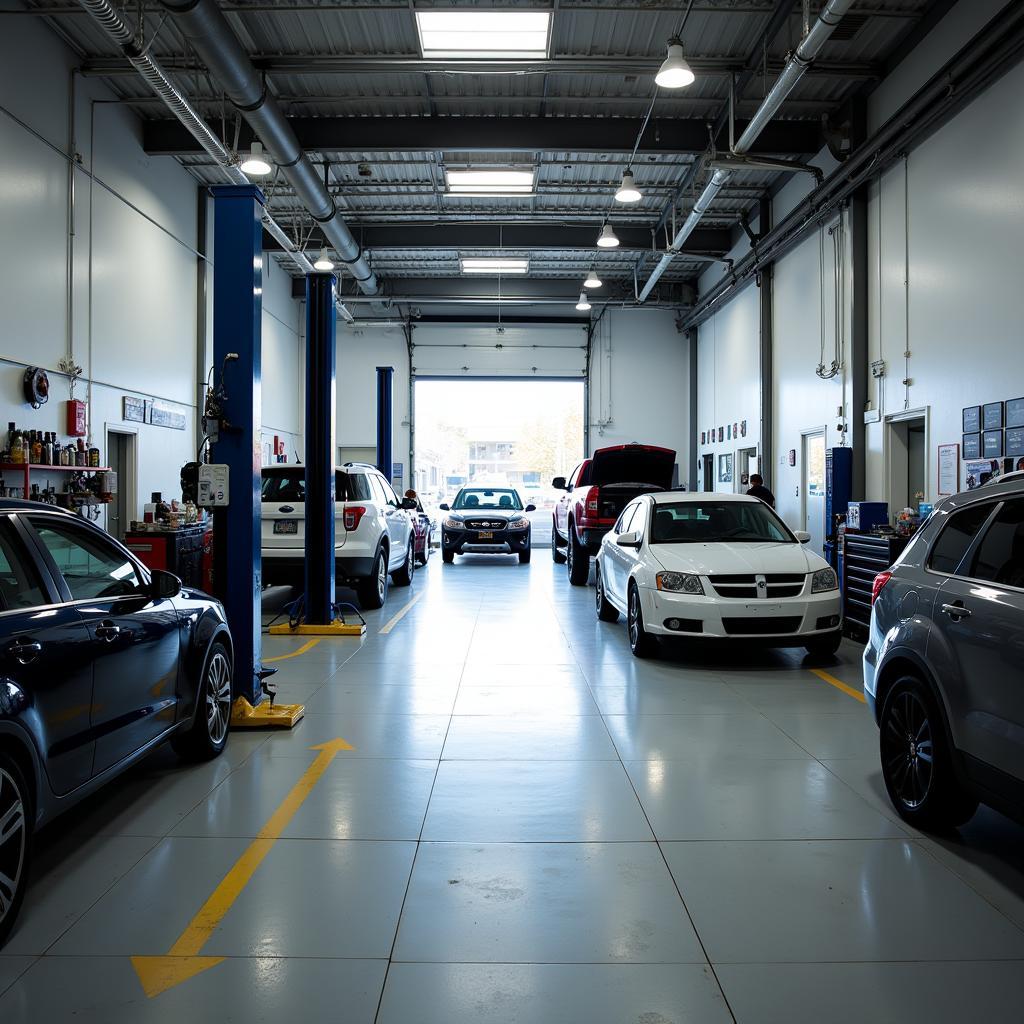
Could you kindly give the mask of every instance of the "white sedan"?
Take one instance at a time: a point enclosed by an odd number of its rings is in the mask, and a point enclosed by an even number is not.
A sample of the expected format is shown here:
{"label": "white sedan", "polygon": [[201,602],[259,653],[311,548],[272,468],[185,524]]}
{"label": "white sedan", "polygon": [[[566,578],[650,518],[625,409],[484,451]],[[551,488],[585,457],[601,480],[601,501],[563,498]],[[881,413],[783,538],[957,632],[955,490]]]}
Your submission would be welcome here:
{"label": "white sedan", "polygon": [[682,492],[662,492],[640,496],[625,507],[613,528],[604,536],[597,559],[597,613],[600,620],[614,623],[620,614],[626,614],[630,646],[637,658],[654,655],[658,636],[743,639],[773,646],[804,646],[815,657],[835,653],[841,641],[841,605],[836,574],[822,557],[804,548],[808,534],[794,534],[768,504],[747,495]]}

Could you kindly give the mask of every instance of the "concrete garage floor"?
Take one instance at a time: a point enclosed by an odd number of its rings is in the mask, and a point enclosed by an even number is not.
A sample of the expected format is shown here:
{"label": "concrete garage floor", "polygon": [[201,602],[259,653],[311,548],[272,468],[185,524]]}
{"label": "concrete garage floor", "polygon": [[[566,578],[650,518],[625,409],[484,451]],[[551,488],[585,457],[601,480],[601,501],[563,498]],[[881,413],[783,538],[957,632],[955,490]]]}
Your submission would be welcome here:
{"label": "concrete garage floor", "polygon": [[[362,642],[329,640],[276,663],[282,699],[307,702],[307,718],[290,734],[233,734],[223,760],[184,768],[166,751],[83,807],[40,840],[38,871],[19,927],[0,959],[0,1021],[7,1022],[296,1021],[397,1024],[761,1022],[1017,1020],[1024,995],[1024,830],[985,810],[959,836],[938,842],[899,825],[882,795],[874,730],[863,704],[808,671],[797,652],[718,655],[640,663],[630,657],[623,626],[596,622],[592,589],[573,589],[540,551],[533,566],[476,557],[418,572],[411,592],[395,588]],[[167,954],[260,830],[321,754],[309,748],[340,737],[355,749],[337,752],[244,889],[221,905],[201,955],[227,959],[149,999],[128,957]],[[857,689],[859,649],[848,643],[828,673]],[[304,641],[267,638],[266,657],[293,655]]]}

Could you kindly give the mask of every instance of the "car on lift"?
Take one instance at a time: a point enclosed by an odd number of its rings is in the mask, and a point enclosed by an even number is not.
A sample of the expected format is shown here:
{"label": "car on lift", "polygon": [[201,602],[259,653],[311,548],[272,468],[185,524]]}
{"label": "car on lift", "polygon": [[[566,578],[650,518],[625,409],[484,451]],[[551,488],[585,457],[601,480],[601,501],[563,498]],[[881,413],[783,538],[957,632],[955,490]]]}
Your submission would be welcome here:
{"label": "car on lift", "polygon": [[[362,608],[379,609],[386,601],[389,578],[398,586],[409,586],[413,580],[416,562],[414,514],[416,505],[412,499],[399,499],[390,484],[374,465],[349,463],[335,469],[335,555],[336,583],[355,587]],[[305,547],[305,466],[280,464],[262,468],[261,519],[262,574],[264,584],[303,586]]]}
{"label": "car on lift", "polygon": [[571,585],[586,586],[589,580],[591,556],[598,554],[602,540],[628,502],[640,494],[670,489],[672,485],[676,452],[670,449],[633,443],[599,449],[577,466],[569,478],[557,477],[551,482],[554,489],[564,492],[556,503],[553,515],[551,547],[553,562],[566,565]]}
{"label": "car on lift", "polygon": [[658,652],[658,637],[684,638],[691,643],[717,640],[738,641],[776,647],[805,647],[814,658],[835,654],[841,642],[841,602],[836,573],[821,556],[806,548],[809,533],[794,534],[772,508],[757,498],[741,494],[671,491],[640,496],[628,504],[603,540],[597,560],[596,599],[598,619],[612,623],[625,613],[630,646],[635,657],[649,657]]}
{"label": "car on lift", "polygon": [[1024,482],[1024,474],[1014,473],[951,497],[937,506],[891,567],[874,578],[869,638],[863,654],[864,697],[878,726],[882,777],[891,802],[902,818],[917,828],[945,831],[968,821],[981,801],[1024,821]]}
{"label": "car on lift", "polygon": [[447,564],[453,563],[456,555],[468,553],[517,553],[520,563],[529,563],[531,554],[531,524],[526,514],[536,510],[533,504],[524,505],[517,491],[512,488],[481,486],[467,486],[460,490],[452,504],[443,503],[438,507],[447,514],[442,523],[442,559]]}
{"label": "car on lift", "polygon": [[222,605],[215,599],[183,585],[173,574],[144,567],[127,549],[97,527],[69,512],[28,501],[0,500],[0,948],[9,935],[23,900],[30,871],[33,833],[168,740],[186,758],[211,759],[226,747],[231,712],[234,648]]}

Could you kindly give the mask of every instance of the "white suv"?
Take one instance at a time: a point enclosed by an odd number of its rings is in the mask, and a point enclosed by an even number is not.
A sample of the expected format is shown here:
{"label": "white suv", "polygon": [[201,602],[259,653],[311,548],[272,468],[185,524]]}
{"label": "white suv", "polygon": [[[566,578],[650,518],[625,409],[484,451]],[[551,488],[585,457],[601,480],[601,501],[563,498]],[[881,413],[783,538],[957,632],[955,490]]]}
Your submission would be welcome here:
{"label": "white suv", "polygon": [[[386,600],[389,574],[397,586],[409,586],[415,570],[414,525],[405,500],[400,500],[385,477],[372,465],[350,463],[336,469],[335,553],[337,582],[355,587],[363,608],[380,608]],[[298,465],[274,465],[262,469],[262,560],[264,584],[302,584],[304,575],[304,521],[305,467]]]}

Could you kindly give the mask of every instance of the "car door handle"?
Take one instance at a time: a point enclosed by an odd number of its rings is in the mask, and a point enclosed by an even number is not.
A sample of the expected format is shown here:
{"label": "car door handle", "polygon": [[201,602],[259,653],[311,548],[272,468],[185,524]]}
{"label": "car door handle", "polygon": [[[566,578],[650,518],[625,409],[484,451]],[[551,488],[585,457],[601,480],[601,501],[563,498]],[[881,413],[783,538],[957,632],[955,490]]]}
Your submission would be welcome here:
{"label": "car door handle", "polygon": [[970,617],[972,613],[970,609],[968,609],[959,603],[946,603],[941,606],[941,611],[951,618],[955,620],[962,618]]}
{"label": "car door handle", "polygon": [[26,665],[36,660],[42,651],[42,644],[36,641],[26,640],[17,640],[7,647],[11,655],[21,664]]}
{"label": "car door handle", "polygon": [[96,636],[101,639],[109,643],[114,641],[121,633],[121,627],[112,623],[103,623],[96,627]]}

